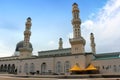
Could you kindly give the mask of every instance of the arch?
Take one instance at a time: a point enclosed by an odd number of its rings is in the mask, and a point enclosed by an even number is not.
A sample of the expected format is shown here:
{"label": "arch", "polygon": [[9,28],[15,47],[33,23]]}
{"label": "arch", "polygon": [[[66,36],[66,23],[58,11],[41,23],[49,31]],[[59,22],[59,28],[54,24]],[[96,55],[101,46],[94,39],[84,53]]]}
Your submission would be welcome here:
{"label": "arch", "polygon": [[113,65],[113,68],[114,72],[117,72],[117,66],[115,65]]}
{"label": "arch", "polygon": [[2,73],[3,69],[3,63],[0,67],[0,70]]}
{"label": "arch", "polygon": [[62,65],[60,61],[59,60],[56,64],[56,73],[58,74],[62,73]]}
{"label": "arch", "polygon": [[68,73],[70,68],[71,68],[70,62],[68,61],[67,60],[64,64],[64,72],[67,73]]}
{"label": "arch", "polygon": [[8,64],[8,68],[7,72],[11,72],[11,66],[12,65]]}
{"label": "arch", "polygon": [[28,73],[28,64],[26,62],[24,65],[24,71],[27,75]]}
{"label": "arch", "polygon": [[35,72],[35,68],[34,63],[31,63],[30,66],[30,72],[33,72],[31,73]]}
{"label": "arch", "polygon": [[5,64],[4,67],[4,72],[7,72],[7,64]]}
{"label": "arch", "polygon": [[47,70],[47,64],[46,63],[42,63],[41,66],[41,74],[45,74]]}
{"label": "arch", "polygon": [[23,72],[22,71],[22,66],[20,64],[19,69],[19,73]]}
{"label": "arch", "polygon": [[15,64],[12,64],[11,69],[11,73],[14,73],[15,71]]}

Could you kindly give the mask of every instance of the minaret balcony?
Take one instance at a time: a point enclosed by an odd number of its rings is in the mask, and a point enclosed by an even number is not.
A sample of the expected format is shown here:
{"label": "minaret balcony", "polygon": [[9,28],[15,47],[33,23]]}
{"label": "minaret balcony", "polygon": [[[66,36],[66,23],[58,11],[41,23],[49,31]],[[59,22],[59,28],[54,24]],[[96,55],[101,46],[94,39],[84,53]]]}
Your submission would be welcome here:
{"label": "minaret balcony", "polygon": [[25,30],[24,33],[24,35],[29,35],[27,34],[31,35],[31,31],[27,30]]}
{"label": "minaret balcony", "polygon": [[34,50],[32,48],[26,47],[22,47],[24,48],[19,48],[20,52],[29,51],[27,52],[32,52]]}
{"label": "minaret balcony", "polygon": [[85,45],[86,42],[84,38],[82,37],[78,38],[74,38],[70,39],[69,40],[72,45],[78,44],[82,44]]}
{"label": "minaret balcony", "polygon": [[70,22],[72,22],[72,24],[81,24],[81,22],[80,18],[76,18],[78,19],[74,19]]}

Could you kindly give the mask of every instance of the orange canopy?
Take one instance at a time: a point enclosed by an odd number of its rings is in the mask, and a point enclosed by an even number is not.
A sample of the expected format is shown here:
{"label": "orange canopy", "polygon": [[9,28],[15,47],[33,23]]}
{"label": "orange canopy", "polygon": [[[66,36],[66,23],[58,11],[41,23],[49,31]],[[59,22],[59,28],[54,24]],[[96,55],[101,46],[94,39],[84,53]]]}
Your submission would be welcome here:
{"label": "orange canopy", "polygon": [[71,71],[81,71],[82,70],[78,65],[74,65],[70,70]]}
{"label": "orange canopy", "polygon": [[97,68],[95,68],[95,66],[91,64],[84,70],[97,70]]}

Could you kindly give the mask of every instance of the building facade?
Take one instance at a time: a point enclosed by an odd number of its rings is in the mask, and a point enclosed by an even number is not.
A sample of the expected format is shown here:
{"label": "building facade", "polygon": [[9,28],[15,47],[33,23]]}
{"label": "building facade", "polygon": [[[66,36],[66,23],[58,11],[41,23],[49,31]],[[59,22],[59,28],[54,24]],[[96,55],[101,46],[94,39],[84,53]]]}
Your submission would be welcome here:
{"label": "building facade", "polygon": [[72,21],[73,29],[73,38],[69,39],[70,45],[71,43],[71,48],[63,48],[63,42],[61,37],[59,40],[59,45],[58,49],[54,50],[42,51],[38,51],[38,56],[33,56],[32,54],[33,48],[31,43],[30,42],[31,31],[32,21],[31,23],[32,19],[29,17],[28,16],[26,23],[25,23],[24,40],[19,42],[16,46],[15,55],[10,57],[8,57],[0,58],[0,72],[12,73],[20,75],[24,75],[39,74],[45,75],[46,74],[67,74],[71,73],[70,70],[75,65],[76,65],[82,69],[84,70],[91,64],[98,70],[100,74],[120,74],[120,60],[119,56],[120,52],[99,54],[96,54],[95,43],[94,38],[94,34],[92,33],[90,33],[91,48],[91,52],[85,52],[85,49],[84,49],[86,41],[82,36],[81,33],[81,20],[79,14],[80,10],[79,12],[78,4],[74,3],[72,6],[72,13],[73,17]]}

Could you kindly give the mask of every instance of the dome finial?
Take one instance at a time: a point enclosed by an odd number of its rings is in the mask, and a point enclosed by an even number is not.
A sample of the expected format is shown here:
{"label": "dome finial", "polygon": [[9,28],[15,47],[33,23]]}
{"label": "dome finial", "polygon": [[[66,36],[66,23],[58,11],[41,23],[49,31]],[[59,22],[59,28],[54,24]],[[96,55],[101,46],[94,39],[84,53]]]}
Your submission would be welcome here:
{"label": "dome finial", "polygon": [[73,5],[71,6],[77,5],[78,7],[78,4],[77,3],[73,3]]}
{"label": "dome finial", "polygon": [[29,17],[28,16],[27,21],[31,21],[31,17]]}

